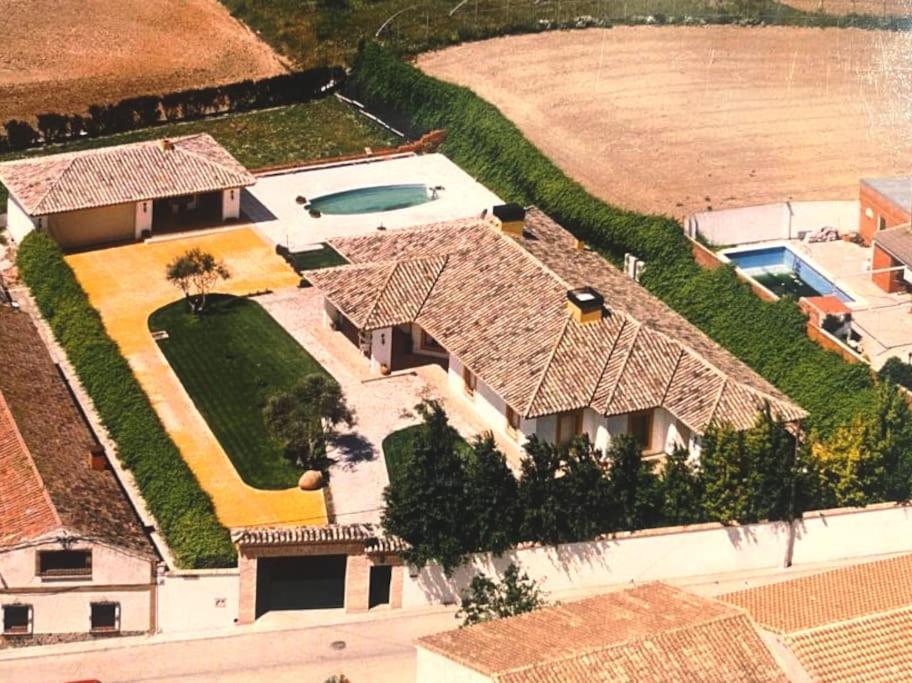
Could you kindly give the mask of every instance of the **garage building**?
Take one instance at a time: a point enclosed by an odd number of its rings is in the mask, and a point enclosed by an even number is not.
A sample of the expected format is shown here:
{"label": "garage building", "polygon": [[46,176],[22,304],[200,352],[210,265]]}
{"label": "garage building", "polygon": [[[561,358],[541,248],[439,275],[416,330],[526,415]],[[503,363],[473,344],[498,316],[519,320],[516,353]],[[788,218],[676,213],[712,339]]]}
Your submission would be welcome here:
{"label": "garage building", "polygon": [[254,184],[255,178],[207,133],[0,163],[0,180],[9,190],[7,226],[14,240],[20,241],[32,230],[44,230],[65,249],[73,250],[142,239],[157,234],[212,226],[239,218],[241,188]]}

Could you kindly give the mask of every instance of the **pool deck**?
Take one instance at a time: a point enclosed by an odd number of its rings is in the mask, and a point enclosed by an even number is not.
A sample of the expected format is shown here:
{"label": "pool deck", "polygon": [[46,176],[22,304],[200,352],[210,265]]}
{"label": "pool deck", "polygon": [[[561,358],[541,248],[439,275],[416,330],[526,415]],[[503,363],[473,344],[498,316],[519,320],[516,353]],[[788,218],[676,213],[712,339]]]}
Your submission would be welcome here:
{"label": "pool deck", "polygon": [[879,369],[889,357],[894,356],[909,362],[912,352],[912,294],[884,292],[871,281],[870,265],[871,253],[870,248],[843,241],[808,243],[798,240],[778,241],[741,245],[745,248],[761,248],[786,244],[797,254],[807,260],[840,289],[853,297],[854,301],[846,303],[852,312],[853,326],[862,336],[861,351],[875,369]]}
{"label": "pool deck", "polygon": [[[241,207],[245,215],[275,244],[287,246],[293,252],[312,249],[333,238],[371,233],[381,225],[388,230],[475,216],[503,201],[442,154],[406,155],[396,157],[307,167],[258,176],[257,183],[242,194]],[[385,212],[349,215],[325,215],[314,219],[295,199],[300,196],[310,199],[328,194],[364,187],[423,183],[429,187],[443,186],[438,199],[411,207]]]}

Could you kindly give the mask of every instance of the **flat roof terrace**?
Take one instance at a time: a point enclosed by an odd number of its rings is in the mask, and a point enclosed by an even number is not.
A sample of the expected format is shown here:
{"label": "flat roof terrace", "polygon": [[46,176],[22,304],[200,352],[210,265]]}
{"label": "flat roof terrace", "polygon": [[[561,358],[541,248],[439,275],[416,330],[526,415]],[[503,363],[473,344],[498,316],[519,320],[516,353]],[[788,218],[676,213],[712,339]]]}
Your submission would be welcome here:
{"label": "flat roof terrace", "polygon": [[[393,157],[322,165],[258,175],[257,183],[242,194],[241,205],[242,213],[276,244],[286,246],[293,252],[310,250],[331,239],[372,233],[379,227],[394,229],[475,216],[503,201],[442,154],[407,154]],[[385,188],[415,186],[427,188],[429,199],[404,208],[356,213],[331,213],[324,211],[318,218],[310,213],[308,205],[299,201],[299,196],[319,207],[323,197],[372,188]]]}

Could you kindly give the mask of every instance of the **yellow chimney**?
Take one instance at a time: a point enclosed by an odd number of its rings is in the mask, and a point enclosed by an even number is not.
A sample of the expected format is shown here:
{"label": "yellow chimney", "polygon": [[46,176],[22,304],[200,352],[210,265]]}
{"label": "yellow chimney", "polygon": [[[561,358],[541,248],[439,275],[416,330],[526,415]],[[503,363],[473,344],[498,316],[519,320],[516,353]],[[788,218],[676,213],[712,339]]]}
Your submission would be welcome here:
{"label": "yellow chimney", "polygon": [[586,324],[601,320],[604,314],[604,299],[602,295],[594,289],[590,287],[582,287],[567,291],[567,309],[577,323]]}
{"label": "yellow chimney", "polygon": [[497,223],[499,230],[504,233],[516,236],[522,236],[523,234],[525,219],[525,209],[520,205],[513,203],[501,205],[493,207],[493,214]]}

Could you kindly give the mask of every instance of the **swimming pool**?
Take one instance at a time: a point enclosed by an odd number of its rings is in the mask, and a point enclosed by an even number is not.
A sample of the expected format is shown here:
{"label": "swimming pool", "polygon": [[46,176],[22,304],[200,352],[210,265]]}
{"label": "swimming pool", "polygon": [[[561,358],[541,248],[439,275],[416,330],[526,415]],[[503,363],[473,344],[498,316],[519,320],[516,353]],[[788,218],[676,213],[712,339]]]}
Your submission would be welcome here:
{"label": "swimming pool", "polygon": [[828,278],[793,251],[786,244],[762,248],[730,249],[722,252],[725,256],[747,275],[781,297],[786,295],[796,297],[826,295],[832,294],[844,302],[854,302],[853,297],[833,284]]}
{"label": "swimming pool", "polygon": [[324,195],[311,200],[307,209],[329,215],[349,215],[390,211],[412,207],[429,202],[436,199],[436,192],[423,184],[402,184],[400,185],[388,185],[358,188]]}

